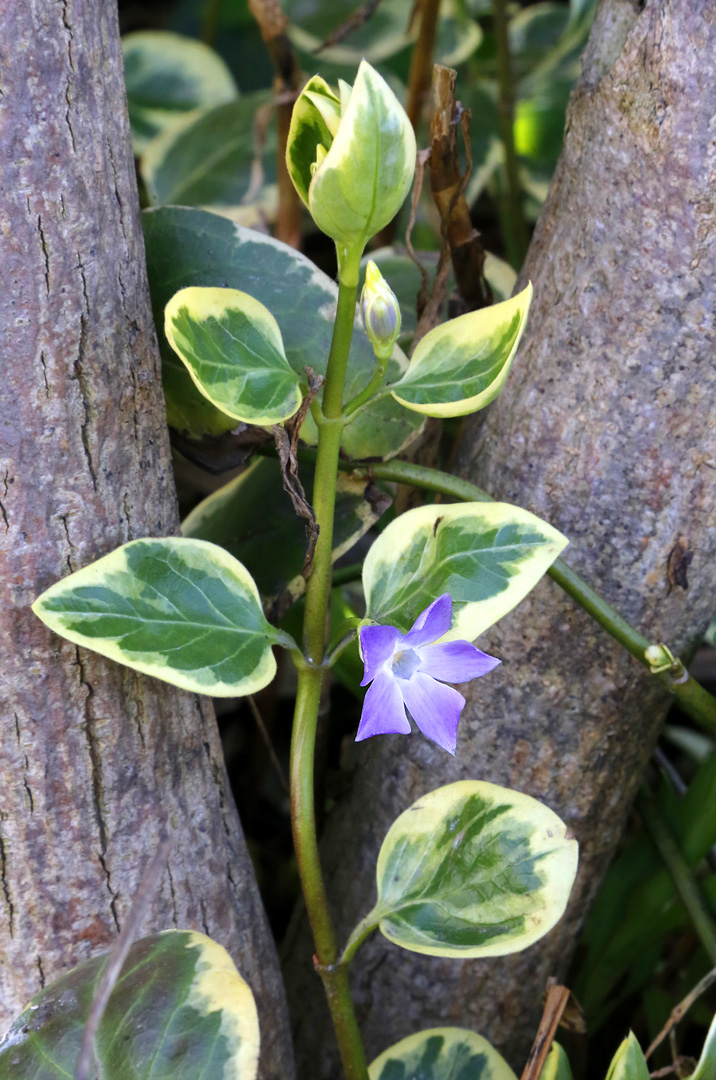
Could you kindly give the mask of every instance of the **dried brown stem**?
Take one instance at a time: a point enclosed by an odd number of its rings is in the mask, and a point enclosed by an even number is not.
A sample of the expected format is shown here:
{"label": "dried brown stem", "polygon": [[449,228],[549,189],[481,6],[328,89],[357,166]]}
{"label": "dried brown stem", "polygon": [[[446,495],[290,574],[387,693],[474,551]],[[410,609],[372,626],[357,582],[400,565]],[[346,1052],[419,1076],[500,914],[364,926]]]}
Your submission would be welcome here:
{"label": "dried brown stem", "polygon": [[420,0],[416,9],[420,23],[418,37],[413,50],[410,68],[406,111],[416,133],[423,105],[430,86],[431,72],[440,0]]}
{"label": "dried brown stem", "polygon": [[520,1080],[537,1080],[541,1075],[544,1064],[552,1045],[553,1039],[570,996],[570,991],[565,987],[552,982],[547,989],[543,1015]]}
{"label": "dried brown stem", "polygon": [[700,981],[672,1011],[666,1023],[646,1051],[645,1056],[647,1060],[681,1020],[696,1001],[716,980],[716,967],[704,976]]}
{"label": "dried brown stem", "polygon": [[274,89],[276,100],[278,135],[277,168],[278,194],[278,211],[275,229],[275,237],[295,248],[300,247],[301,234],[302,204],[288,173],[285,160],[286,148],[293,106],[301,81],[300,68],[292,45],[287,33],[288,21],[277,0],[249,0],[249,7],[260,28],[262,37],[267,46],[274,68]]}
{"label": "dried brown stem", "polygon": [[[465,191],[472,167],[469,133],[470,110],[463,110],[455,95],[456,72],[450,68],[436,64],[433,71],[433,94],[435,106],[431,127],[430,181],[432,194],[443,224],[443,233],[448,241],[456,282],[464,310],[468,311],[487,306],[492,302],[491,290],[484,277],[485,252],[479,234],[472,224],[465,195]],[[466,157],[466,169],[462,171],[458,146],[458,126],[462,131]]]}

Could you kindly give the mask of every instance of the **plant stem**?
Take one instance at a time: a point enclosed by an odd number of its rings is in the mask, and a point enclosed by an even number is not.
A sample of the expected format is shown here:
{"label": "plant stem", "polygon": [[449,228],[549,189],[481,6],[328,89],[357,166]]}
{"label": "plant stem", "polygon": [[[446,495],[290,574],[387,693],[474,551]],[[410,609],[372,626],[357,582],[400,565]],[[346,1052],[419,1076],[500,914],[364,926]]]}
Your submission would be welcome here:
{"label": "plant stem", "polygon": [[716,965],[716,928],[699,889],[690,867],[668,825],[662,816],[655,799],[648,793],[642,792],[637,801],[637,806],[643,822],[660,854],[673,881],[675,888],[689,915],[695,930],[712,965]]}
{"label": "plant stem", "polygon": [[406,111],[416,134],[425,97],[430,87],[434,47],[440,3],[440,0],[422,0],[417,11],[420,22],[418,37],[413,50],[410,67]]}
{"label": "plant stem", "polygon": [[347,403],[344,410],[344,417],[348,417],[373,398],[382,385],[387,371],[387,362],[383,361],[378,361],[375,373],[366,387]]}
{"label": "plant stem", "polygon": [[507,0],[493,0],[493,11],[495,35],[497,48],[498,80],[498,122],[505,155],[505,196],[502,202],[501,220],[508,259],[515,269],[519,270],[524,260],[528,244],[527,230],[524,215],[517,154],[514,136],[514,86],[509,41],[507,13]]}
{"label": "plant stem", "polygon": [[305,666],[299,670],[297,698],[292,739],[290,773],[292,820],[295,850],[315,949],[314,964],[323,981],[343,1065],[347,1080],[368,1080],[367,1065],[350,993],[346,967],[337,964],[338,952],[319,859],[315,825],[314,798],[314,757],[316,724],[323,678],[323,670]]}
{"label": "plant stem", "polygon": [[327,617],[331,585],[331,561],[336,482],[341,433],[343,429],[343,391],[355,316],[357,277],[353,283],[340,282],[338,305],[323,395],[323,415],[319,420],[313,501],[319,532],[311,573],[306,588],[304,623],[304,660],[298,662],[298,690],[292,737],[290,773],[292,829],[299,872],[316,951],[314,962],[325,988],[340,1053],[347,1080],[367,1080],[367,1066],[349,989],[346,968],[337,964],[338,954],[319,858],[315,819],[314,790],[314,759],[317,722],[324,674],[323,664],[326,642]]}
{"label": "plant stem", "polygon": [[[546,572],[563,590],[633,656],[649,669],[644,653],[651,642],[632,626],[573,570],[559,557]],[[463,501],[494,501],[485,491],[469,482],[438,470],[402,461],[393,461],[364,464],[343,460],[338,463],[339,469],[358,474],[364,474],[376,479],[416,486]],[[666,672],[661,677],[679,703],[681,709],[710,733],[716,733],[716,698],[689,675],[683,682],[675,683]],[[300,455],[303,460],[315,461],[315,450],[302,450]]]}

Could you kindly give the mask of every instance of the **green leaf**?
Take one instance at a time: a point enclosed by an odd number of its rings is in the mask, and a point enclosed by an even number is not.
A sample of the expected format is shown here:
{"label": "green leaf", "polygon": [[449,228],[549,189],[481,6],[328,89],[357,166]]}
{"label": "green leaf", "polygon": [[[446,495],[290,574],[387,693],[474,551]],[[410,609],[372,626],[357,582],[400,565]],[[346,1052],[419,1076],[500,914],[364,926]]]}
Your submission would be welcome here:
{"label": "green leaf", "polygon": [[649,1080],[649,1069],[640,1045],[631,1031],[619,1048],[613,1058],[608,1071],[606,1080]]}
{"label": "green leaf", "polygon": [[396,400],[410,409],[436,417],[462,416],[482,409],[496,397],[503,387],[525,326],[532,295],[532,285],[528,287],[515,297],[491,307],[468,313],[432,329],[418,343],[406,374],[390,389]]}
{"label": "green leaf", "polygon": [[[375,261],[381,272],[396,295],[401,308],[401,335],[399,339],[401,346],[407,345],[414,335],[417,325],[416,303],[422,283],[420,271],[404,249],[396,246],[380,248],[366,255],[362,261],[361,288],[365,277],[365,266],[369,260]],[[512,292],[517,275],[511,265],[488,252],[485,263],[485,275],[495,294],[498,301],[508,299]],[[435,277],[439,255],[438,251],[417,251],[417,256],[428,274],[431,284]],[[454,279],[451,274],[448,280],[448,295],[454,287]]]}
{"label": "green leaf", "polygon": [[716,1018],[715,1016],[709,1028],[696,1070],[689,1078],[689,1080],[713,1080],[716,1075]]}
{"label": "green leaf", "polygon": [[[304,591],[305,581],[301,574],[307,546],[305,521],[297,515],[283,487],[279,463],[272,459],[259,459],[237,477],[201,502],[182,524],[183,535],[218,543],[242,562],[253,576],[265,605],[270,607],[280,598],[281,603],[297,599]],[[391,498],[364,479],[357,479],[346,473],[338,473],[332,559],[336,560],[348,551],[390,505]],[[300,474],[309,500],[313,485],[313,468],[302,465]]]}
{"label": "green leaf", "polygon": [[213,405],[237,420],[258,425],[277,425],[291,416],[299,409],[302,399],[298,377],[287,361],[278,324],[269,310],[248,294],[233,289],[190,287],[181,290],[172,297],[165,310],[165,333],[169,343],[185,364],[196,386]]}
{"label": "green leaf", "polygon": [[[120,1080],[194,1080],[203,1077],[255,1080],[258,1067],[259,1037],[257,1010],[251,990],[240,976],[226,950],[206,936],[190,931],[168,931],[141,939],[132,946],[101,1021],[94,1044],[99,1076]],[[31,1002],[0,1042],[0,1074],[4,1077],[62,1080],[73,1077],[91,1004],[107,958],[102,955],[78,965],[42,990]]]}
{"label": "green leaf", "polygon": [[479,957],[505,955],[520,951],[544,936],[563,915],[576,873],[578,848],[563,822],[547,807],[528,796],[486,782],[462,781],[437,789],[414,803],[391,827],[380,850],[377,867],[378,902],[365,922],[375,922],[386,938],[408,950],[436,956]]}
{"label": "green leaf", "polygon": [[238,98],[238,89],[227,66],[218,54],[207,45],[193,38],[166,31],[142,31],[126,35],[122,40],[128,104],[134,152],[139,157],[153,138],[170,127],[190,111],[226,103]]}
{"label": "green leaf", "polygon": [[191,691],[222,697],[252,694],[272,681],[277,666],[270,647],[283,641],[282,635],[264,619],[256,584],[243,566],[220,547],[200,540],[177,538],[134,540],[50,587],[33,604],[33,612],[54,631],[69,640],[134,669]]}
{"label": "green leaf", "polygon": [[550,1050],[540,1075],[540,1080],[572,1080],[572,1073],[567,1054],[558,1042],[553,1042]]}
{"label": "green leaf", "polygon": [[[176,290],[186,286],[216,286],[237,288],[253,296],[271,311],[280,328],[288,363],[301,378],[307,364],[320,374],[325,372],[337,299],[337,286],[308,259],[282,243],[213,214],[185,208],[163,208],[145,212],[144,221],[149,278],[155,321],[162,327],[164,308]],[[370,456],[386,458],[398,453],[414,439],[424,424],[423,418],[405,410],[388,396],[356,413],[343,432],[342,447],[347,456],[357,459]],[[162,341],[164,384],[170,425],[193,435],[230,430],[237,423],[218,410],[208,405],[171,349]],[[375,368],[374,352],[361,326],[357,323],[351,348],[345,397],[347,401],[365,387]],[[398,379],[408,362],[397,347],[389,366],[389,379]],[[317,431],[309,415],[301,430],[302,439],[314,445]]]}
{"label": "green leaf", "polygon": [[453,626],[442,640],[463,639],[472,640],[505,615],[529,592],[569,542],[561,533],[529,512],[504,503],[463,503],[455,504],[433,504],[412,509],[392,522],[374,542],[365,560],[363,579],[369,621],[392,624],[405,633],[416,618],[437,596],[449,591],[453,600]]}
{"label": "green leaf", "polygon": [[515,1074],[502,1057],[487,1040],[469,1030],[453,1027],[445,1027],[425,1030],[405,1038],[384,1052],[371,1063],[368,1070],[369,1080],[516,1080]]}
{"label": "green leaf", "polygon": [[[177,204],[213,208],[231,216],[246,212],[247,200],[267,206],[269,195],[267,186],[275,182],[275,128],[269,92],[260,91],[244,95],[238,100],[188,115],[153,141],[141,160],[141,171],[151,202],[155,205]],[[259,158],[263,172],[262,181],[255,191],[253,183],[257,156],[256,124],[262,127],[263,137]]]}

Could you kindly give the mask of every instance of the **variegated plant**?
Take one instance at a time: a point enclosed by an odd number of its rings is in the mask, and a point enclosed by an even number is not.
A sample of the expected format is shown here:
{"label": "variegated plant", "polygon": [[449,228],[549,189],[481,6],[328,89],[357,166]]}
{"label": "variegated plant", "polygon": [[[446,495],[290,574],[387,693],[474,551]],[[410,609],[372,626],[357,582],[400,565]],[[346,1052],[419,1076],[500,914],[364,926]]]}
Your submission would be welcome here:
{"label": "variegated plant", "polygon": [[[458,748],[458,721],[466,699],[451,685],[486,675],[500,663],[472,643],[530,591],[568,542],[556,529],[524,510],[504,503],[472,502],[421,506],[399,516],[376,538],[363,563],[365,614],[332,652],[326,649],[332,562],[372,527],[391,501],[362,475],[338,477],[339,454],[388,460],[417,435],[426,416],[455,417],[484,408],[504,387],[527,319],[532,287],[484,311],[468,313],[426,333],[408,363],[398,344],[401,321],[397,299],[375,263],[369,262],[361,308],[365,327],[355,324],[360,265],[366,244],[399,211],[412,181],[416,143],[406,115],[387,83],[364,61],[353,85],[333,89],[317,75],[309,81],[296,102],[287,148],[288,173],[318,226],[337,243],[339,289],[302,256],[278,242],[198,210],[155,210],[147,217],[147,249],[156,313],[162,322],[167,399],[171,424],[193,435],[218,434],[242,424],[276,431],[283,462],[261,460],[205,500],[184,522],[183,537],[136,539],[48,588],[33,605],[46,626],[77,644],[184,689],[219,696],[247,695],[267,686],[276,672],[275,645],[289,649],[298,677],[292,768],[292,809],[298,861],[316,941],[317,968],[325,982],[347,1076],[375,1080],[399,1074],[513,1080],[509,1067],[478,1035],[444,1028],[409,1037],[366,1067],[344,970],[362,941],[376,927],[396,945],[429,955],[465,958],[501,955],[525,948],[549,931],[565,910],[577,866],[577,842],[551,810],[525,795],[476,780],[446,786],[418,800],[389,830],[377,861],[377,903],[337,955],[318,860],[311,785],[316,725],[324,678],[351,636],[361,648],[367,693],[356,739],[417,728],[451,754]],[[252,1077],[255,1070],[255,1015],[233,974],[206,990],[205,963],[216,964],[216,947],[192,934],[140,941],[150,959],[168,950],[171,979],[151,992],[175,1013],[172,1029],[227,1034],[220,1046],[235,1063],[221,1072],[199,1054],[204,1073],[173,1071],[174,1076]],[[55,1075],[69,1075],[77,1038],[54,1045],[55,1029],[48,1023],[32,1045],[16,1031],[10,1041],[30,1070],[39,1050],[58,1061]],[[93,961],[71,973],[73,1013],[57,1022],[79,1032],[101,964]],[[118,1032],[138,1022],[127,1009],[123,982],[98,1038],[99,1058]],[[318,445],[308,498],[295,479],[295,427],[305,443]],[[295,640],[267,618],[304,594],[302,627]],[[307,565],[304,530],[288,506],[272,517],[284,482],[312,528],[316,547]],[[220,995],[233,978],[240,1018]],[[145,1022],[148,1045],[153,1046],[160,1018]],[[141,979],[155,978],[149,960]],[[147,1076],[141,1062],[130,1075]],[[176,293],[167,291],[168,268]]]}

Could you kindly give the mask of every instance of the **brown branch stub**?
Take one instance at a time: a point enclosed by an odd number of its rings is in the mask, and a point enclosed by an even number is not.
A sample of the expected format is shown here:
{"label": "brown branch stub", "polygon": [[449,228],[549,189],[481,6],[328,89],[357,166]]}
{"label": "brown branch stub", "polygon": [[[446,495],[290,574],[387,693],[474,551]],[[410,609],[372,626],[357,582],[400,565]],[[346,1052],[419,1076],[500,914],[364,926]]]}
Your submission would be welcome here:
{"label": "brown branch stub", "polygon": [[301,235],[302,203],[289,176],[285,161],[285,155],[293,105],[301,83],[300,67],[292,44],[287,34],[288,20],[277,0],[249,0],[249,8],[259,26],[262,37],[267,46],[274,69],[274,102],[277,112],[278,139],[277,158],[278,210],[275,231],[276,238],[296,248],[300,246]]}
{"label": "brown branch stub", "polygon": [[[465,194],[472,167],[469,133],[470,110],[464,110],[455,96],[456,70],[436,64],[433,71],[434,112],[431,127],[430,181],[432,194],[443,224],[443,234],[447,239],[463,311],[477,310],[492,303],[492,292],[484,276],[485,253],[479,234],[472,224]],[[462,171],[458,146],[458,128],[462,132],[466,155],[466,169]]]}
{"label": "brown branch stub", "polygon": [[547,989],[543,1015],[520,1080],[539,1080],[544,1064],[552,1045],[556,1031],[570,996],[570,992],[566,987],[559,985],[555,982],[550,982]]}

